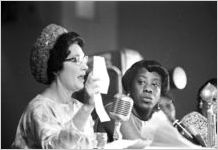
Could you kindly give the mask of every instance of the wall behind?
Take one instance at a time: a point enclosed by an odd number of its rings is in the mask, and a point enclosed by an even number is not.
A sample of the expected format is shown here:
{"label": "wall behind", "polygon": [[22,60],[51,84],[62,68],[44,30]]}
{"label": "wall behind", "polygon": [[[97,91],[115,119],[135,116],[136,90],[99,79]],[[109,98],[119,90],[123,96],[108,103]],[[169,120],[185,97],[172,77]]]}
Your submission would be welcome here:
{"label": "wall behind", "polygon": [[69,30],[73,30],[80,33],[85,38],[86,44],[85,49],[89,55],[99,51],[117,48],[116,22],[116,6],[115,2],[96,2],[95,5],[96,16],[94,20],[84,20],[75,16],[75,2],[59,2],[61,1],[51,2],[10,2],[1,2],[2,11],[1,52],[1,92],[1,148],[9,148],[14,138],[19,119],[27,104],[34,96],[43,90],[46,87],[36,82],[30,72],[29,61],[30,50],[37,37],[40,33],[43,27],[51,23],[59,24],[65,27]]}
{"label": "wall behind", "polygon": [[77,32],[82,35],[86,41],[85,51],[90,55],[107,50],[113,50],[117,49],[117,44],[118,46],[117,39],[117,7],[116,2],[110,1],[101,2],[93,2],[94,4],[94,10],[93,14],[94,14],[93,18],[83,18],[76,15],[75,11],[76,11],[75,7],[76,7],[75,3],[69,2],[63,2],[62,7],[63,5],[62,12],[62,23],[70,30],[76,31]]}
{"label": "wall behind", "polygon": [[118,31],[119,39],[119,46],[130,48],[137,50],[143,55],[145,59],[154,59],[169,68],[177,66],[181,66],[186,70],[188,78],[187,86],[183,91],[173,90],[173,91],[177,113],[177,117],[180,118],[191,111],[195,111],[196,104],[197,92],[201,85],[207,80],[212,77],[217,77],[217,6],[215,1],[211,2],[191,2],[185,1],[183,2],[119,2],[118,7],[119,12],[118,16],[119,20]]}

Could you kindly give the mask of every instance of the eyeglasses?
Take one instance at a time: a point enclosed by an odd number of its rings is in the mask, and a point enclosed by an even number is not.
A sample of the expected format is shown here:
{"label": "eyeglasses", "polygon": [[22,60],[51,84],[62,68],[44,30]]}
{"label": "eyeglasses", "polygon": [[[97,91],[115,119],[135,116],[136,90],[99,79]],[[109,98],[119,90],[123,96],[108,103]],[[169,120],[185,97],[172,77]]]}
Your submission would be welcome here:
{"label": "eyeglasses", "polygon": [[86,56],[82,57],[77,56],[67,59],[65,59],[65,61],[69,61],[77,64],[77,65],[86,64],[88,61],[88,56],[84,55]]}

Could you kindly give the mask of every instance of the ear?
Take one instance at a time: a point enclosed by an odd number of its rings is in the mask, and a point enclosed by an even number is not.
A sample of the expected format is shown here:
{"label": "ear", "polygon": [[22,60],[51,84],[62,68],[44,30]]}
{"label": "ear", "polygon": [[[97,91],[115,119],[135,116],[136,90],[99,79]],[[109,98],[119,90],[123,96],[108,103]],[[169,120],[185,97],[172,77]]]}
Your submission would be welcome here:
{"label": "ear", "polygon": [[53,72],[54,78],[54,80],[58,80],[57,79],[59,75],[59,71],[57,72]]}
{"label": "ear", "polygon": [[53,74],[56,78],[60,73],[60,71],[56,72],[53,72]]}

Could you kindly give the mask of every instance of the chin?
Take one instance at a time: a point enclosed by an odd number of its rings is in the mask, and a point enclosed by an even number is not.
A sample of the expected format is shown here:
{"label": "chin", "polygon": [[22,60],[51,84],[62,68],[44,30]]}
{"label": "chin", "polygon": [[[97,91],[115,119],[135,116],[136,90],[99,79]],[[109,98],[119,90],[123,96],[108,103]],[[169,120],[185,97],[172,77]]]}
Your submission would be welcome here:
{"label": "chin", "polygon": [[76,87],[76,91],[79,91],[83,89],[84,88],[84,84],[81,84]]}
{"label": "chin", "polygon": [[84,88],[84,83],[83,85],[79,86],[79,90],[80,90]]}
{"label": "chin", "polygon": [[147,110],[150,110],[154,107],[150,106],[143,106],[143,108]]}
{"label": "chin", "polygon": [[146,104],[142,103],[144,104],[139,105],[138,107],[144,110],[148,110],[152,109],[152,105]]}

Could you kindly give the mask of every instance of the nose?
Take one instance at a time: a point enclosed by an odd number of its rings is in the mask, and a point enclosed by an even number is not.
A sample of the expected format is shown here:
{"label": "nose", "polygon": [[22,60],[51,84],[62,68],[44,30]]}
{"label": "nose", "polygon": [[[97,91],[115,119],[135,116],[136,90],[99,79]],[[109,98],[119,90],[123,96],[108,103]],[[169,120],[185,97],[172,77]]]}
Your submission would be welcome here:
{"label": "nose", "polygon": [[81,68],[83,69],[81,70],[87,71],[89,67],[88,67],[87,63],[82,63]]}
{"label": "nose", "polygon": [[153,90],[152,89],[149,85],[145,85],[143,90],[144,92],[152,94]]}

